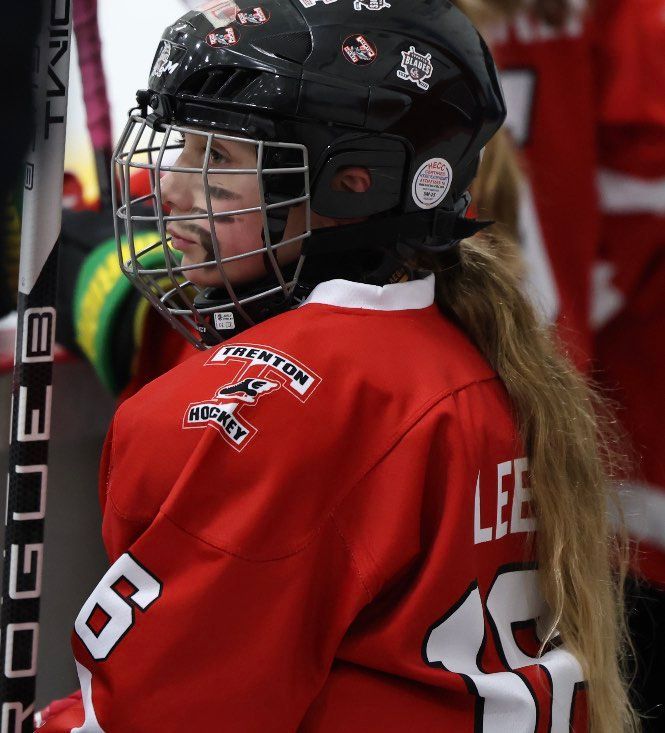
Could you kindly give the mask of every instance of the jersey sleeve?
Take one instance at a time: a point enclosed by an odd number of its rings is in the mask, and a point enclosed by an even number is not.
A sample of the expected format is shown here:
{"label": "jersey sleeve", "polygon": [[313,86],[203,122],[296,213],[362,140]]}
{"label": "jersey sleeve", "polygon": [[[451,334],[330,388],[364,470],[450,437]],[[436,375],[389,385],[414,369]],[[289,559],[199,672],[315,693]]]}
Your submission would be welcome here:
{"label": "jersey sleeve", "polygon": [[330,522],[305,549],[275,562],[254,563],[209,545],[183,530],[162,513],[137,542],[112,565],[77,617],[73,642],[82,688],[87,724],[106,730],[174,730],[239,729],[245,731],[293,731],[324,681],[335,650],[348,625],[369,598],[334,522]]}

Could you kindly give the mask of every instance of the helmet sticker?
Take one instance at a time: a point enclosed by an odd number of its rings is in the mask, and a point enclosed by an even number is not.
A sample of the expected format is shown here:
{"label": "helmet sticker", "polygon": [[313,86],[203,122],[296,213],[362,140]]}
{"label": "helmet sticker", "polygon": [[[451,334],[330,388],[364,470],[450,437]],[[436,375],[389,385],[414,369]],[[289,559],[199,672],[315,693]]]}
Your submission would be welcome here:
{"label": "helmet sticker", "polygon": [[370,64],[377,58],[377,51],[376,46],[362,35],[353,35],[347,37],[344,41],[342,47],[343,54],[346,59],[355,65],[361,66]]}
{"label": "helmet sticker", "polygon": [[306,8],[310,8],[317,4],[317,2],[323,1],[323,4],[328,4],[338,1],[336,0],[300,0],[300,3]]}
{"label": "helmet sticker", "polygon": [[217,312],[213,314],[214,326],[216,330],[235,330],[236,327],[234,314],[230,312]]}
{"label": "helmet sticker", "polygon": [[249,10],[237,11],[236,20],[243,25],[260,25],[266,23],[270,17],[269,11],[259,6]]}
{"label": "helmet sticker", "polygon": [[239,34],[233,27],[217,28],[206,36],[206,43],[213,48],[219,47],[230,46],[237,44],[239,40]]}
{"label": "helmet sticker", "polygon": [[423,163],[419,168],[413,180],[412,187],[412,195],[415,202],[421,209],[430,209],[441,203],[449,191],[452,183],[453,175],[451,165],[444,158],[432,158]]}
{"label": "helmet sticker", "polygon": [[355,11],[361,11],[363,7],[368,10],[374,11],[378,11],[385,8],[389,8],[392,6],[385,0],[354,0],[353,6]]}
{"label": "helmet sticker", "polygon": [[200,5],[197,9],[210,21],[213,26],[219,25],[219,21],[226,22],[234,22],[238,8],[234,0],[211,0]]}
{"label": "helmet sticker", "polygon": [[171,74],[180,66],[179,62],[173,62],[170,60],[173,50],[172,44],[168,41],[163,41],[161,49],[151,72],[151,76],[162,77],[165,73]]}
{"label": "helmet sticker", "polygon": [[410,46],[409,51],[402,51],[401,69],[396,71],[398,78],[415,83],[420,89],[425,90],[429,89],[429,85],[425,80],[431,77],[433,70],[430,53],[422,54],[416,51],[414,46]]}

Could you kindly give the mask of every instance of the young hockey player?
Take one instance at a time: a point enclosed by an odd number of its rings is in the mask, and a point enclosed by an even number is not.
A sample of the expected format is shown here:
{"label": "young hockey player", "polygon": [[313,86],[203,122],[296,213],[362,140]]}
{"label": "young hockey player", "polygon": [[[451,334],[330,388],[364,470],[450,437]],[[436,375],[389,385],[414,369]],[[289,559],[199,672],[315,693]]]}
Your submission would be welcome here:
{"label": "young hockey player", "polygon": [[[521,294],[509,244],[477,235],[481,225],[465,217],[469,188],[485,145],[500,126],[506,113],[491,55],[466,17],[442,0],[398,4],[269,0],[258,7],[239,7],[228,0],[191,12],[164,31],[148,86],[121,139],[116,156],[124,195],[115,217],[128,235],[119,252],[127,275],[166,319],[202,351],[145,387],[118,410],[105,447],[101,473],[104,539],[112,565],[77,616],[73,641],[83,698],[47,720],[41,731],[375,731],[622,731],[634,729],[620,670],[622,624],[606,518],[605,442],[594,414],[595,397],[556,350]],[[128,195],[131,170],[149,169],[154,193],[134,200]],[[153,221],[161,241],[144,243],[134,227]]]}

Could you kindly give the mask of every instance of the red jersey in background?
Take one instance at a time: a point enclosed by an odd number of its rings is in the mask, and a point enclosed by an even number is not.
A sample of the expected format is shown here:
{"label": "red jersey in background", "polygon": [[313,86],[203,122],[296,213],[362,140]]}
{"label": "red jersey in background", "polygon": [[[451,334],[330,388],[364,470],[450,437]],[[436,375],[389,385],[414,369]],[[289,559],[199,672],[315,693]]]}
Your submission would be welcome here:
{"label": "red jersey in background", "polygon": [[581,11],[572,13],[560,28],[554,28],[525,13],[520,13],[511,21],[492,27],[487,36],[499,68],[508,110],[507,124],[516,143],[523,150],[526,171],[519,212],[520,237],[527,266],[527,286],[532,299],[548,319],[557,323],[559,334],[576,364],[586,371],[591,350],[591,337],[588,319],[590,304],[590,275],[597,250],[600,219],[596,191],[596,140],[597,112],[592,61],[592,34],[588,16]]}

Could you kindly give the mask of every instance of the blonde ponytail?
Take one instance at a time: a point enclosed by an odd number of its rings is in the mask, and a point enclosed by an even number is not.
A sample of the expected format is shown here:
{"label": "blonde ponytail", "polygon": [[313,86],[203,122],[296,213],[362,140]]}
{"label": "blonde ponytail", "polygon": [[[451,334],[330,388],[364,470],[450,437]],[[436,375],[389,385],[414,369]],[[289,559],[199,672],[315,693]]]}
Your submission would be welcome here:
{"label": "blonde ponytail", "polygon": [[470,190],[479,218],[492,220],[501,224],[494,227],[493,231],[501,231],[516,240],[518,235],[518,221],[519,199],[523,176],[519,152],[516,148],[507,128],[503,127],[488,143],[477,175],[473,182]]}
{"label": "blonde ponytail", "polygon": [[[551,327],[540,322],[521,287],[522,264],[516,241],[520,170],[519,153],[504,129],[488,145],[472,192],[479,216],[501,222],[488,233],[464,241],[441,261],[422,260],[418,263],[436,273],[438,306],[456,320],[466,331],[502,379],[512,401],[529,460],[532,498],[538,523],[535,544],[541,590],[553,615],[550,637],[557,631],[570,651],[580,660],[588,683],[590,733],[631,733],[640,729],[638,719],[627,697],[627,651],[630,647],[623,605],[623,586],[628,565],[628,545],[624,533],[609,523],[608,510],[611,505],[620,517],[613,481],[623,476],[615,424],[605,402],[560,352]],[[530,5],[523,0],[454,0],[480,29],[529,7],[536,16],[555,26],[563,22],[569,7],[569,0],[538,0]]]}
{"label": "blonde ponytail", "polygon": [[550,635],[556,630],[571,652],[580,660],[588,683],[590,733],[624,733],[640,729],[628,700],[623,665],[627,640],[622,601],[622,587],[627,565],[626,544],[617,538],[608,516],[611,480],[618,472],[612,423],[602,400],[557,348],[550,328],[539,321],[520,286],[519,251],[510,238],[480,235],[465,241],[443,261],[419,263],[435,271],[438,306],[462,326],[500,376],[510,396],[529,459],[532,497],[538,524],[535,541],[541,589],[554,617]]}

